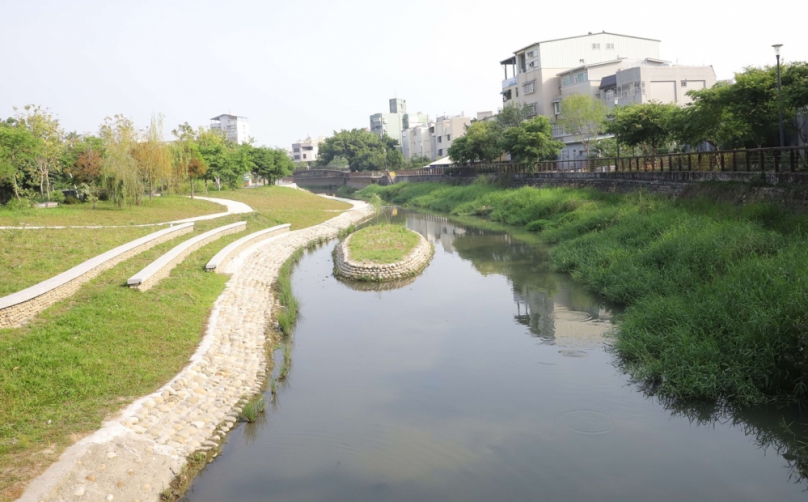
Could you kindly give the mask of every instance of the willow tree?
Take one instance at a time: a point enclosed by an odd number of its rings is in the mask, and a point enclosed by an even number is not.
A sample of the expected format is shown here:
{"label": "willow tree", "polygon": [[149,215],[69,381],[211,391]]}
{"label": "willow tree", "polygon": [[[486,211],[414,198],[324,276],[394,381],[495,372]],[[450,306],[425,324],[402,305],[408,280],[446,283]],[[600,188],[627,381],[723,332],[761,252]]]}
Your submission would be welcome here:
{"label": "willow tree", "polygon": [[32,170],[32,177],[39,178],[40,195],[50,201],[50,173],[57,173],[60,169],[60,160],[64,147],[63,138],[64,134],[57,121],[47,108],[43,108],[37,105],[25,105],[21,111],[15,108],[17,123],[28,130],[39,142],[39,146],[31,164]]}
{"label": "willow tree", "polygon": [[173,167],[176,191],[179,191],[179,183],[189,178],[189,167],[192,159],[199,156],[198,151],[196,131],[186,122],[175,129],[172,132],[176,139],[172,144],[170,150]]}
{"label": "willow tree", "polygon": [[137,143],[137,134],[132,121],[121,115],[117,115],[112,118],[107,117],[100,128],[100,136],[103,140],[105,152],[103,166],[103,174],[104,184],[109,196],[119,207],[123,207],[128,199],[134,199],[135,204],[139,204],[143,188],[138,171],[138,164],[132,152]]}
{"label": "willow tree", "polygon": [[172,166],[172,155],[162,138],[162,130],[163,124],[161,115],[153,115],[149,127],[141,134],[140,141],[133,146],[133,154],[137,164],[139,175],[148,188],[150,201],[153,196],[155,181],[163,181],[170,177]]}

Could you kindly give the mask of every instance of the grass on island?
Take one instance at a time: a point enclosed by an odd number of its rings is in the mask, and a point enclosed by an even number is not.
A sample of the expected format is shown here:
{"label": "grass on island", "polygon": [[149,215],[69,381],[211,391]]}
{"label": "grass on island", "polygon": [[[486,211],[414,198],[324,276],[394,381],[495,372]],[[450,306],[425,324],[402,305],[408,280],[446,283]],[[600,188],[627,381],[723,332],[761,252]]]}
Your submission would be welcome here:
{"label": "grass on island", "polygon": [[622,195],[575,189],[504,188],[479,182],[469,186],[400,183],[389,187],[370,186],[356,195],[365,198],[378,194],[389,202],[466,215],[476,215],[537,231],[545,242],[557,244],[550,252],[554,268],[568,273],[595,292],[627,306],[612,345],[625,369],[650,391],[674,398],[721,400],[743,405],[768,402],[791,403],[808,401],[808,238],[808,216],[792,214],[777,206],[761,204],[734,206],[701,198],[676,200],[640,192]]}
{"label": "grass on island", "polygon": [[[20,496],[26,484],[58,457],[66,447],[99,428],[104,419],[138,397],[154,391],[175,375],[187,362],[201,338],[210,309],[225,285],[228,276],[204,272],[204,265],[221,248],[250,232],[280,223],[278,213],[300,226],[319,223],[337,215],[335,203],[302,191],[276,187],[251,189],[249,197],[265,195],[258,212],[197,222],[194,233],[163,243],[108,270],[83,286],[74,296],[49,308],[25,328],[0,330],[0,494],[0,501],[7,502]],[[180,242],[207,230],[239,220],[247,221],[247,231],[226,236],[194,252],[153,288],[144,293],[124,287],[126,279]]]}
{"label": "grass on island", "polygon": [[61,205],[55,208],[45,209],[34,208],[21,210],[15,210],[0,206],[0,226],[59,226],[128,225],[158,223],[171,221],[209,214],[227,212],[224,206],[206,201],[180,196],[165,196],[142,200],[141,205],[130,205],[120,208],[109,201],[99,201],[95,209],[88,203]]}
{"label": "grass on island", "polygon": [[379,224],[366,227],[352,234],[348,244],[350,259],[354,261],[384,264],[394,263],[400,261],[418,245],[419,239],[417,234],[400,225],[386,224]]}

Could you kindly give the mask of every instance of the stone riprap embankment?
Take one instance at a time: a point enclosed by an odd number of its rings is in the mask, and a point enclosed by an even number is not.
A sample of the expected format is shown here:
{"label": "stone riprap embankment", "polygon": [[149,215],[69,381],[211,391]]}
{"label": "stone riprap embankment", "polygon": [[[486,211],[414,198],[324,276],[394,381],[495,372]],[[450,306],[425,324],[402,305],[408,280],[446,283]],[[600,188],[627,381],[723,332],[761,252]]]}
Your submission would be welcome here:
{"label": "stone riprap embankment", "polygon": [[351,260],[349,250],[350,236],[337,245],[334,252],[335,272],[340,278],[358,281],[369,281],[373,282],[388,281],[395,281],[416,275],[422,271],[429,263],[433,255],[433,246],[422,236],[416,233],[419,239],[418,244],[400,261],[388,264],[381,264],[369,262],[359,262]]}
{"label": "stone riprap embankment", "polygon": [[365,202],[353,202],[354,208],[322,224],[273,237],[249,248],[229,265],[238,265],[212,310],[205,335],[187,367],[155,393],[137,400],[96,432],[67,449],[60,459],[32,483],[20,500],[26,502],[80,500],[158,501],[161,493],[185,464],[187,456],[196,451],[215,448],[236,422],[242,399],[259,391],[263,383],[266,369],[266,332],[275,300],[271,287],[282,264],[299,248],[313,241],[336,237],[339,231],[372,216],[373,210]]}
{"label": "stone riprap embankment", "polygon": [[227,273],[228,265],[232,260],[245,250],[255,244],[265,239],[290,231],[290,224],[286,223],[252,233],[233,242],[228,245],[215,255],[206,265],[206,271],[214,271],[218,273]]}
{"label": "stone riprap embankment", "polygon": [[10,328],[19,327],[27,323],[46,308],[74,294],[82,285],[106,270],[158,244],[193,231],[193,223],[186,223],[161,230],[117,247],[82,263],[66,271],[35,285],[13,294],[0,298],[0,328]]}

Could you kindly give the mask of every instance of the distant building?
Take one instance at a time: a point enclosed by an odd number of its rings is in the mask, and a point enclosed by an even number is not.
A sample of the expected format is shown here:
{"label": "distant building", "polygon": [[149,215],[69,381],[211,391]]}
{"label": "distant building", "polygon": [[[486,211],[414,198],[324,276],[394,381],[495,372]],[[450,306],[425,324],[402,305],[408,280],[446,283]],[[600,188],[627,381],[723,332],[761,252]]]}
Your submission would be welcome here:
{"label": "distant building", "polygon": [[448,155],[448,151],[454,140],[464,135],[467,126],[471,124],[471,119],[461,114],[456,116],[442,116],[437,118],[434,124],[434,129],[432,132],[432,144],[433,160],[442,158]]}
{"label": "distant building", "polygon": [[483,111],[481,112],[477,112],[476,117],[478,121],[486,120],[493,117],[495,112],[491,111]]}
{"label": "distant building", "polygon": [[417,156],[433,159],[431,131],[434,131],[434,123],[425,123],[416,125],[405,130],[402,136],[402,153],[407,160]]}
{"label": "distant building", "polygon": [[314,138],[308,137],[304,140],[299,140],[295,143],[293,143],[291,153],[292,159],[296,162],[301,162],[312,163],[318,159],[319,145],[325,141],[327,137],[320,137]]}
{"label": "distant building", "polygon": [[389,99],[389,113],[377,113],[370,116],[370,131],[380,137],[386,135],[398,141],[400,150],[404,153],[404,140],[402,135],[404,130],[420,125],[428,124],[428,116],[420,112],[414,113],[407,113],[406,100],[398,98]]}
{"label": "distant building", "polygon": [[210,130],[223,132],[227,140],[240,144],[247,142],[250,138],[250,130],[248,118],[228,114],[224,114],[211,119]]}

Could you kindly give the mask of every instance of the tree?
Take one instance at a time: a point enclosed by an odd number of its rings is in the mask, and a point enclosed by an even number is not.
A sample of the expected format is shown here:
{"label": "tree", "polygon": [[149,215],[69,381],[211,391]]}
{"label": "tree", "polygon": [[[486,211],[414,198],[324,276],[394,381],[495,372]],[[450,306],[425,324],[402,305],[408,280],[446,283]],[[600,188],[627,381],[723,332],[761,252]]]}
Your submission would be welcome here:
{"label": "tree", "polygon": [[277,180],[291,173],[295,166],[284,149],[276,148],[259,147],[253,148],[251,152],[253,166],[253,173],[272,184]]}
{"label": "tree", "polygon": [[733,89],[731,85],[722,81],[711,88],[691,91],[687,94],[694,100],[685,107],[672,110],[668,118],[668,128],[671,134],[671,138],[678,143],[694,147],[703,142],[707,142],[715,148],[740,148],[751,135],[748,124],[738,119],[737,115],[732,112]]}
{"label": "tree", "polygon": [[534,115],[531,109],[521,103],[515,102],[503,106],[505,107],[494,117],[494,123],[503,131],[519,125],[524,121]]}
{"label": "tree", "polygon": [[25,166],[33,163],[36,159],[41,140],[35,137],[27,128],[3,122],[0,126],[0,181],[12,184],[14,196],[21,201],[21,187],[25,174]]}
{"label": "tree", "polygon": [[199,178],[205,175],[207,171],[208,167],[202,158],[198,156],[193,156],[190,160],[188,164],[188,174],[190,182],[191,194],[191,199],[195,198],[194,197],[194,181]]}
{"label": "tree", "polygon": [[796,120],[789,122],[793,124],[793,128],[804,144],[808,142],[808,63],[804,62],[795,62],[787,65],[782,69],[783,97],[784,97],[785,115],[795,117]]}
{"label": "tree", "polygon": [[614,119],[607,123],[606,131],[615,135],[620,144],[642,147],[646,154],[656,154],[657,150],[668,140],[670,135],[669,126],[669,119],[677,105],[652,102],[645,104],[634,104],[622,107],[616,107],[613,112]]}
{"label": "tree", "polygon": [[502,148],[510,154],[512,159],[524,163],[533,163],[543,160],[556,159],[564,143],[552,139],[552,125],[547,117],[539,116],[532,119],[523,122],[518,126],[509,128],[503,134],[501,142]]}
{"label": "tree", "polygon": [[408,167],[411,169],[417,169],[425,166],[431,163],[432,160],[428,157],[424,156],[414,155],[409,159],[407,168]]}
{"label": "tree", "polygon": [[561,114],[557,122],[559,126],[576,136],[583,146],[587,157],[590,157],[590,145],[598,138],[598,133],[602,130],[606,113],[606,109],[601,100],[584,94],[574,94],[565,97],[561,102]]}
{"label": "tree", "polygon": [[207,178],[212,179],[220,191],[222,182],[231,187],[240,186],[240,181],[243,175],[252,171],[253,165],[250,156],[251,144],[239,145],[226,139],[224,135],[218,131],[211,131],[200,128],[197,133],[197,138],[199,153],[204,160],[208,167]]}
{"label": "tree", "polygon": [[495,122],[487,121],[478,121],[466,127],[465,135],[454,140],[448,151],[451,160],[458,163],[477,162],[475,161],[490,162],[500,157],[503,151],[500,145],[501,133],[501,129]]}
{"label": "tree", "polygon": [[50,200],[50,172],[58,172],[60,167],[59,160],[62,154],[63,146],[62,139],[64,134],[57,121],[47,108],[42,108],[37,105],[25,105],[22,110],[14,109],[17,113],[17,123],[29,130],[32,135],[39,140],[40,144],[33,162],[39,182],[41,196]]}
{"label": "tree", "polygon": [[133,155],[136,161],[140,175],[147,185],[150,199],[152,199],[154,190],[154,184],[156,180],[165,180],[170,176],[172,165],[172,157],[171,153],[164,143],[162,136],[162,115],[153,116],[150,125],[141,135],[140,141],[133,145]]}
{"label": "tree", "polygon": [[72,164],[66,167],[66,171],[81,188],[89,199],[94,210],[98,199],[103,176],[103,141],[99,138],[90,136],[81,139],[74,144],[75,160]]}
{"label": "tree", "polygon": [[107,117],[100,128],[99,135],[103,141],[105,154],[104,155],[102,176],[105,187],[109,196],[117,206],[123,207],[128,200],[133,200],[135,204],[140,204],[143,186],[137,168],[137,162],[133,156],[133,148],[137,142],[137,135],[133,122],[129,119],[121,115],[117,115],[112,118]]}
{"label": "tree", "polygon": [[398,149],[398,141],[387,136],[380,137],[362,129],[354,129],[335,132],[320,145],[317,164],[321,166],[327,166],[336,158],[341,157],[346,160],[351,171],[358,171],[388,169],[396,169],[404,165],[403,156]]}

